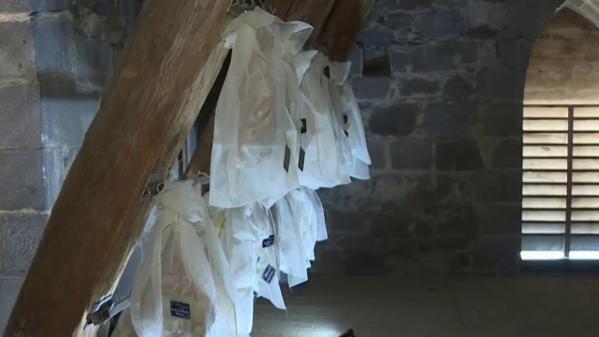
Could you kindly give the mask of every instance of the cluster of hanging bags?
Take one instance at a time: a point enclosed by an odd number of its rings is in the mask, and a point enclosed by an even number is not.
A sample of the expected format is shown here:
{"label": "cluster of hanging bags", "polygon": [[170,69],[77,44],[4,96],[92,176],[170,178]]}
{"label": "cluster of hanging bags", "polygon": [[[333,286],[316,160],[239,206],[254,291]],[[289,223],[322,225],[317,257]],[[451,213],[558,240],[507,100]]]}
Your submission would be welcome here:
{"label": "cluster of hanging bags", "polygon": [[327,239],[323,206],[315,190],[350,183],[352,178],[368,179],[370,161],[358,106],[348,81],[349,63],[334,63],[318,52],[302,50],[313,27],[301,22],[284,22],[261,9],[243,13],[229,25],[223,37],[225,47],[232,50],[231,62],[216,109],[209,195],[202,195],[202,187],[193,181],[168,182],[156,198],[157,215],[143,245],[144,257],[136,276],[131,298],[131,306],[122,315],[112,336],[167,337],[249,337],[252,331],[254,302],[257,297],[264,298],[280,309],[285,309],[279,276],[285,274],[288,285],[292,287],[307,281],[316,243]]}

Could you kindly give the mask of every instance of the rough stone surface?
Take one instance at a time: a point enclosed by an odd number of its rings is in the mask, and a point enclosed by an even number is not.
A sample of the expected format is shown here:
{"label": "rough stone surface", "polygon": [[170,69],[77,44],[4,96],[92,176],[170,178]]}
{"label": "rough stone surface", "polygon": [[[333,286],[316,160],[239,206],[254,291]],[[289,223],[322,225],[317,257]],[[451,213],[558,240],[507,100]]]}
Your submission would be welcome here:
{"label": "rough stone surface", "polygon": [[379,108],[374,111],[370,119],[369,125],[370,131],[374,134],[403,136],[408,135],[414,131],[416,126],[417,118],[419,107],[415,104],[403,104],[390,107]]}
{"label": "rough stone surface", "polygon": [[5,148],[39,148],[41,145],[41,126],[39,108],[39,91],[37,82],[30,82],[23,84],[0,84],[0,119],[0,149]]}
{"label": "rough stone surface", "polygon": [[353,80],[353,88],[355,92],[356,97],[360,100],[370,101],[377,100],[382,100],[386,98],[390,88],[391,82],[389,78],[381,77],[372,77],[370,78],[357,78]]}
{"label": "rough stone surface", "polygon": [[0,50],[0,81],[14,79],[34,79],[36,73],[34,57],[34,46],[32,33],[28,22],[0,22],[0,46],[2,46]]}
{"label": "rough stone surface", "polygon": [[[11,13],[9,14],[18,13],[24,13],[29,12],[30,7],[29,6],[29,1],[27,0],[3,0],[0,4],[0,13]],[[1,332],[3,330],[1,329],[0,329]]]}
{"label": "rough stone surface", "polygon": [[3,332],[10,313],[18,295],[22,282],[22,278],[16,278],[0,277],[0,332]]}
{"label": "rough stone surface", "polygon": [[57,86],[52,87],[44,86],[41,91],[42,96],[41,109],[43,124],[43,137],[45,145],[53,147],[60,146],[76,147],[81,145],[85,134],[95,115],[98,109],[98,96],[91,94],[79,94],[75,92],[68,86]]}
{"label": "rough stone surface", "polygon": [[72,81],[70,52],[71,42],[73,38],[72,18],[70,14],[66,13],[61,13],[57,15],[45,16],[40,16],[33,21],[33,30],[35,39],[37,71],[40,81],[49,80],[64,82]]}
{"label": "rough stone surface", "polygon": [[428,104],[425,110],[424,117],[423,128],[430,134],[435,137],[456,137],[463,136],[468,134],[476,118],[473,106],[463,101],[459,102],[439,103]]}
{"label": "rough stone surface", "polygon": [[427,170],[431,168],[433,160],[433,143],[429,140],[410,140],[412,139],[392,143],[390,147],[390,152],[392,160],[392,169],[414,169]]}
{"label": "rough stone surface", "polygon": [[469,139],[463,140],[442,141],[436,144],[436,160],[437,168],[444,171],[451,170],[459,171],[483,169],[483,163],[479,147],[476,141]]}
{"label": "rough stone surface", "polygon": [[3,244],[0,251],[0,271],[1,275],[16,276],[25,276],[26,273],[40,241],[46,219],[45,215],[30,215],[18,214],[0,214],[0,239]]}
{"label": "rough stone surface", "polygon": [[71,4],[71,0],[29,0],[31,6],[31,10],[35,12],[52,11],[64,10],[68,8]]}
{"label": "rough stone surface", "polygon": [[42,174],[42,154],[41,150],[2,150],[0,153],[0,179],[0,210],[12,210],[29,209],[42,210],[44,207],[44,188]]}

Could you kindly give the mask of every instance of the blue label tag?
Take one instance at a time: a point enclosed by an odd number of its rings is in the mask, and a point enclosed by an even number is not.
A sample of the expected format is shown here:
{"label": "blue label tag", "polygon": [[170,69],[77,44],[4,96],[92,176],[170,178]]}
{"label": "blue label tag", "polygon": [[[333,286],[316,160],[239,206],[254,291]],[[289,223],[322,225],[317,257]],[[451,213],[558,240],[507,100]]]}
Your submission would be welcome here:
{"label": "blue label tag", "polygon": [[262,275],[262,279],[265,281],[270,284],[272,281],[274,277],[276,272],[275,268],[270,265],[268,265]]}
{"label": "blue label tag", "polygon": [[274,235],[270,235],[269,237],[263,240],[262,245],[263,248],[266,248],[271,246],[274,245],[275,239]]}
{"label": "blue label tag", "polygon": [[191,317],[191,312],[190,305],[186,303],[174,301],[170,301],[170,311],[172,316],[175,317],[186,319],[190,319]]}

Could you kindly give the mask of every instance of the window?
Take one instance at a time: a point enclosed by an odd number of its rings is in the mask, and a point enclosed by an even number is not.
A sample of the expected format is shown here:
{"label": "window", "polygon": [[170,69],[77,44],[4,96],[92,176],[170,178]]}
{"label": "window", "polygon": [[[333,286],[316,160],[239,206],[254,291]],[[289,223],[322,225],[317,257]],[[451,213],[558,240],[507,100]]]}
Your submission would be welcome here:
{"label": "window", "polygon": [[523,171],[522,232],[523,236],[521,256],[523,260],[549,260],[556,259],[599,260],[599,105],[526,105],[524,109],[523,132]]}

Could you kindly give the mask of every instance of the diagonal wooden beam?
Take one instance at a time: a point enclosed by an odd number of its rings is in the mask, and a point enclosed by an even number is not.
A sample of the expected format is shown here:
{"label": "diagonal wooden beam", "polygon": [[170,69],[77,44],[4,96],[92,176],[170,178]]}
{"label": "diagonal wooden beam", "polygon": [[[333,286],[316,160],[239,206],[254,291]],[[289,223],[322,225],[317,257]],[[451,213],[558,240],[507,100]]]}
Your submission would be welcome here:
{"label": "diagonal wooden beam", "polygon": [[286,15],[285,20],[290,21],[300,21],[307,22],[313,26],[313,30],[307,44],[306,48],[317,48],[315,43],[331,12],[336,2],[340,0],[294,0]]}
{"label": "diagonal wooden beam", "polygon": [[325,24],[317,38],[316,47],[334,61],[346,61],[359,34],[365,25],[376,0],[337,0]]}
{"label": "diagonal wooden beam", "polygon": [[165,175],[181,148],[183,141],[207,96],[226,56],[226,50],[219,47],[222,32],[230,20],[226,13],[229,0],[150,0],[144,6],[138,26],[126,46],[120,70],[116,74],[114,82],[87,134],[79,154],[72,167],[57,200],[39,246],[4,333],[4,337],[70,337],[81,331],[85,315],[90,306],[109,292],[129,251],[142,230],[150,203],[140,198],[151,174]]}

